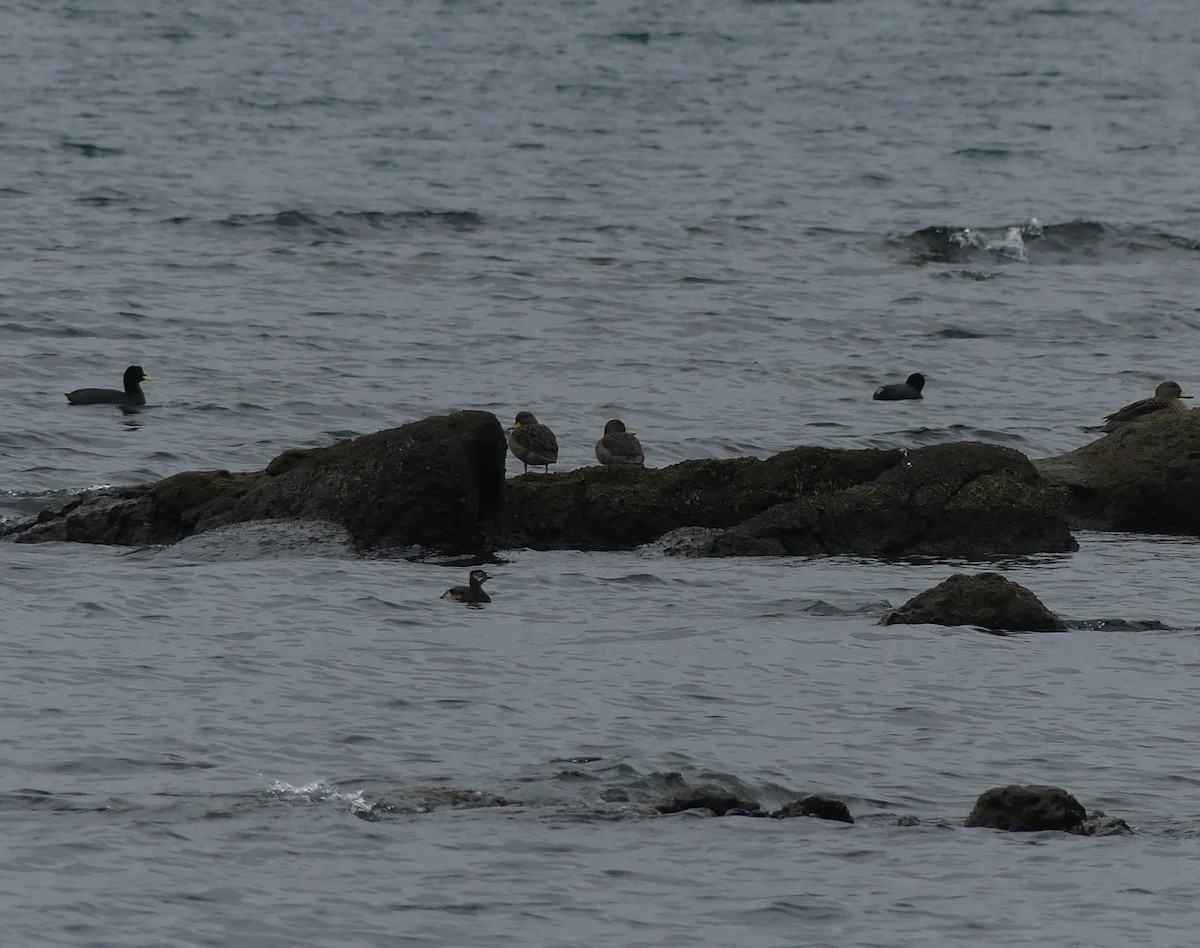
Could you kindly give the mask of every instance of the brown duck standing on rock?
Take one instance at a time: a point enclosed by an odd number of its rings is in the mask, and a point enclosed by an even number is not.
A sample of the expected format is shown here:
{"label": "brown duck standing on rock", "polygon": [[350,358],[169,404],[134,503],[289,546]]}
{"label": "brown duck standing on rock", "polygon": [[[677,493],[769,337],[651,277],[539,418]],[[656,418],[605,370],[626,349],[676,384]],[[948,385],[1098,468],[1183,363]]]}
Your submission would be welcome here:
{"label": "brown duck standing on rock", "polygon": [[507,431],[507,440],[510,451],[524,464],[526,474],[530,465],[544,466],[548,474],[548,465],[558,462],[558,443],[553,431],[547,426],[538,422],[535,416],[530,411],[521,411],[516,416],[514,426]]}
{"label": "brown duck standing on rock", "polygon": [[1164,381],[1155,388],[1155,396],[1134,402],[1107,416],[1100,430],[1106,433],[1110,433],[1132,424],[1136,424],[1166,412],[1187,410],[1181,400],[1193,397],[1183,392],[1181,386],[1173,381]]}
{"label": "brown duck standing on rock", "polygon": [[620,419],[612,419],[606,423],[603,436],[596,444],[595,453],[599,462],[604,465],[635,465],[644,466],[644,453],[634,431],[628,429]]}

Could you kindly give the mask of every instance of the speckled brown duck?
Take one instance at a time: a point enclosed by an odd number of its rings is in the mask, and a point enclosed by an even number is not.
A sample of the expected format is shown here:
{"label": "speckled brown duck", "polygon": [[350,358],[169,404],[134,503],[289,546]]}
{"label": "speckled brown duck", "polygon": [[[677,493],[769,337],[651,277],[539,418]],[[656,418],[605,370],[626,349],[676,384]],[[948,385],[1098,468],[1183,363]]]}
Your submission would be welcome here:
{"label": "speckled brown duck", "polygon": [[635,432],[631,430],[619,419],[612,419],[606,423],[603,436],[595,445],[595,454],[599,462],[604,465],[644,465],[644,453]]}
{"label": "speckled brown duck", "polygon": [[1173,381],[1164,381],[1156,387],[1154,396],[1134,402],[1107,416],[1100,430],[1109,433],[1132,424],[1136,424],[1166,412],[1186,410],[1187,406],[1181,400],[1193,397],[1183,392],[1181,386]]}
{"label": "speckled brown duck", "polygon": [[530,411],[521,411],[516,416],[514,426],[507,430],[507,439],[510,450],[525,466],[526,473],[529,466],[544,466],[547,472],[549,465],[557,462],[559,448],[557,440],[552,430],[547,426],[538,422],[535,416]]}

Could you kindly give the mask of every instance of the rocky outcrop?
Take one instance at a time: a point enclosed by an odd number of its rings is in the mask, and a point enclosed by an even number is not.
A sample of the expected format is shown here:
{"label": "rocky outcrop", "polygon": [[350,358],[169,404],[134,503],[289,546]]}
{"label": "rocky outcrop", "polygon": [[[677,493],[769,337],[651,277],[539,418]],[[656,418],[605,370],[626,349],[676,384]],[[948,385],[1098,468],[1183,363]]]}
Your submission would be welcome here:
{"label": "rocky outcrop", "polygon": [[139,487],[88,492],[9,530],[18,541],[59,540],[137,545],[168,543],[221,526],[260,521],[322,521],[343,527],[359,550],[407,549],[480,555],[504,548],[629,550],[673,532],[689,538],[668,548],[702,555],[849,553],[882,556],[926,555],[972,557],[1075,549],[1064,515],[1065,493],[1044,483],[1026,458],[1011,449],[975,443],[940,445],[913,450],[843,450],[800,446],[767,459],[691,460],[657,470],[631,466],[592,467],[504,480],[505,442],[498,420],[487,412],[457,412],[320,448],[284,452],[259,473],[191,472]]}
{"label": "rocky outcrop", "polygon": [[1043,831],[1048,830],[1077,831],[1088,818],[1084,807],[1070,794],[1058,787],[1031,785],[1011,785],[989,789],[980,795],[964,825],[968,827],[984,827],[1017,832]]}
{"label": "rocky outcrop", "polygon": [[1067,454],[1034,462],[1047,481],[1069,491],[1069,514],[1074,525],[1089,529],[1160,533],[1200,536],[1200,506],[1195,502],[1200,493],[1200,410],[1168,412],[1110,434]]}
{"label": "rocky outcrop", "polygon": [[973,626],[999,632],[1065,631],[1066,623],[1046,608],[1032,592],[993,571],[974,575],[956,574],[931,589],[919,594],[885,617],[882,624],[934,624],[948,626]]}
{"label": "rocky outcrop", "polygon": [[712,543],[712,554],[794,554],[841,553],[881,556],[921,555],[962,558],[1078,549],[1064,517],[1065,495],[1045,484],[1028,459],[1013,449],[971,442],[930,446],[905,453],[903,461],[872,481],[839,490],[830,490],[772,508],[726,532]]}
{"label": "rocky outcrop", "polygon": [[284,453],[261,472],[233,474],[221,471],[184,473],[141,487],[87,492],[47,511],[10,531],[17,541],[57,540],[138,545],[171,542],[214,527],[252,521],[290,519],[329,521],[343,526],[360,548],[374,550],[418,545],[450,552],[472,552],[484,545],[484,526],[497,512],[504,480],[506,444],[500,424],[491,413],[467,411],[431,418],[322,448]]}
{"label": "rocky outcrop", "polygon": [[511,479],[506,485],[503,508],[494,532],[497,547],[527,547],[537,549],[631,549],[681,527],[730,527],[771,508],[806,495],[836,491],[876,479],[904,459],[900,450],[841,450],[800,446],[765,459],[691,460],[655,470],[632,466],[596,466],[547,475],[529,475]]}
{"label": "rocky outcrop", "polygon": [[[1065,494],[1046,485],[1026,457],[1009,448],[970,442],[932,446],[911,451],[844,451],[800,447],[765,460],[689,461],[660,470],[586,468],[564,474],[512,479],[507,486],[499,536],[503,547],[625,549],[686,527],[687,542],[666,547],[707,556],[845,553],[878,556],[928,555],[965,557],[1070,550],[1078,548],[1065,523]],[[711,533],[695,528],[724,528]]]}

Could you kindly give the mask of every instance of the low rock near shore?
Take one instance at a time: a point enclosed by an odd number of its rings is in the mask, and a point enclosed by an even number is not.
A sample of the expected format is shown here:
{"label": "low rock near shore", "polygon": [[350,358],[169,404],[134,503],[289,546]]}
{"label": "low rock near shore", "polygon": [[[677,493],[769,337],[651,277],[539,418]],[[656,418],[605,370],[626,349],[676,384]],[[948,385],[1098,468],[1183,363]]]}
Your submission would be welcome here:
{"label": "low rock near shore", "polygon": [[1064,621],[1046,608],[1032,592],[993,571],[972,575],[956,574],[931,589],[917,595],[884,618],[883,624],[934,624],[948,626],[973,626],[999,632],[1065,631]]}

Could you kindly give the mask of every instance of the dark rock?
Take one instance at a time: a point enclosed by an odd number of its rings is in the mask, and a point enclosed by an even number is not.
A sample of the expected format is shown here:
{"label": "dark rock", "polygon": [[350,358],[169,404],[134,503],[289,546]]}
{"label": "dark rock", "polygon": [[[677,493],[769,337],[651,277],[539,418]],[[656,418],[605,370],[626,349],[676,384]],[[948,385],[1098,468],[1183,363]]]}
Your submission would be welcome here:
{"label": "dark rock", "polygon": [[1074,549],[1062,510],[1066,494],[1046,486],[1023,455],[1006,448],[972,443],[926,447],[915,451],[796,448],[765,459],[693,460],[656,470],[633,466],[603,466],[504,480],[505,440],[498,420],[487,412],[456,412],[321,448],[285,451],[259,473],[190,472],[149,485],[85,493],[5,531],[20,541],[65,540],[136,545],[168,543],[217,527],[263,520],[325,521],[345,528],[357,549],[416,556],[459,554],[481,557],[504,548],[608,550],[631,549],[671,534],[662,549],[694,555],[849,553],[876,555],[984,556]]}
{"label": "dark rock", "polygon": [[975,626],[994,631],[1064,631],[1067,625],[1043,605],[1032,592],[996,573],[987,572],[974,575],[956,574],[933,588],[915,596],[885,618],[882,624],[934,624],[950,626]]}
{"label": "dark rock", "polygon": [[964,825],[968,827],[985,827],[1009,831],[1024,832],[1051,830],[1074,831],[1082,825],[1087,815],[1083,807],[1072,795],[1058,787],[1030,785],[1012,785],[990,789],[979,796]]}
{"label": "dark rock", "polygon": [[783,819],[804,816],[847,823],[855,823],[844,801],[833,797],[813,794],[805,796],[789,802],[771,815],[776,818]]}
{"label": "dark rock", "polygon": [[1087,819],[1071,832],[1085,836],[1100,836],[1133,835],[1134,831],[1125,821],[1119,818],[1107,817],[1105,813],[1097,810],[1088,815]]}
{"label": "dark rock", "polygon": [[658,805],[658,812],[668,814],[701,808],[710,810],[716,816],[758,814],[761,809],[757,802],[740,798],[734,793],[723,789],[699,787],[680,792],[670,799]]}
{"label": "dark rock", "polygon": [[909,827],[921,825],[922,822],[919,817],[912,815],[903,815],[897,819],[896,824],[899,827]]}
{"label": "dark rock", "polygon": [[494,536],[497,548],[526,547],[537,549],[631,549],[681,527],[729,527],[783,502],[808,494],[841,489],[874,479],[902,460],[901,451],[851,450],[799,447],[765,459],[689,460],[659,470],[632,466],[594,466],[546,476],[512,478],[505,486],[503,510]]}
{"label": "dark rock", "polygon": [[491,413],[471,411],[430,418],[322,448],[287,452],[269,466],[269,473],[190,472],[141,487],[91,492],[75,497],[10,531],[18,541],[59,540],[136,545],[171,542],[212,527],[251,521],[287,519],[324,520],[343,525],[360,548],[385,549],[417,545],[454,553],[475,551],[482,548],[485,522],[497,512],[504,478],[506,444],[500,424]]}
{"label": "dark rock", "polygon": [[1069,513],[1075,526],[1091,529],[1200,536],[1200,506],[1195,501],[1200,494],[1200,411],[1165,412],[1138,424],[1121,429],[1067,454],[1034,462],[1049,482],[1063,487],[1069,492]]}
{"label": "dark rock", "polygon": [[226,471],[183,472],[150,485],[88,491],[42,511],[35,519],[14,526],[8,533],[18,542],[61,541],[131,545],[141,545],[173,542],[192,533],[201,521],[215,512],[224,510],[264,478],[260,473],[233,474]]}
{"label": "dark rock", "polygon": [[1029,460],[1011,448],[969,442],[931,446],[908,452],[905,460],[870,482],[831,490],[779,505],[730,529],[715,541],[711,553],[721,555],[850,553],[877,556],[921,555],[962,558],[1078,549],[1066,526],[1066,494],[1045,484]]}

